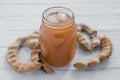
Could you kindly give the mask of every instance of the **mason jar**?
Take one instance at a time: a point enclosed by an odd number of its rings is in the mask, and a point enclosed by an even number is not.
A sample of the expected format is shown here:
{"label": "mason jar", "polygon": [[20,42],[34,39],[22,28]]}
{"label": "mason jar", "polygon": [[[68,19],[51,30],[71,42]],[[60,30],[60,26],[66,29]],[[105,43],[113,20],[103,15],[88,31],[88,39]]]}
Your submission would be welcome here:
{"label": "mason jar", "polygon": [[63,7],[52,7],[47,9],[43,12],[42,17],[42,24],[40,28],[40,39],[41,47],[42,53],[41,51],[42,57],[48,64],[49,64],[53,66],[54,66],[58,67],[63,66],[69,63],[73,58],[75,54],[76,44],[77,35],[77,31],[75,25],[74,15],[72,11],[70,9]]}

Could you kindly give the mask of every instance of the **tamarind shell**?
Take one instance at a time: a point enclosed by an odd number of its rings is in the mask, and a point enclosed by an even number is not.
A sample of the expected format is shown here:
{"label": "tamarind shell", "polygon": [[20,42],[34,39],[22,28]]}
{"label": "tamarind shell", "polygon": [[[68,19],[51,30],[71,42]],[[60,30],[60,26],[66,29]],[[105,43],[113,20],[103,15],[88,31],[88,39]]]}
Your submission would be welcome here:
{"label": "tamarind shell", "polygon": [[76,69],[81,70],[83,70],[87,68],[88,64],[86,62],[80,61],[78,62],[73,65]]}

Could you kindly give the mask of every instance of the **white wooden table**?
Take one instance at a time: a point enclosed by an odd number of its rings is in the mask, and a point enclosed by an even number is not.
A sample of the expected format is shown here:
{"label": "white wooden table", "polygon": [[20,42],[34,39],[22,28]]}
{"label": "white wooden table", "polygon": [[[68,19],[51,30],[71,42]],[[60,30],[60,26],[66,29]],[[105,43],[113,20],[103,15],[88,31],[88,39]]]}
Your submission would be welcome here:
{"label": "white wooden table", "polygon": [[[120,78],[120,46],[119,48],[120,42],[120,0],[0,0],[0,80],[19,80],[17,79],[24,80],[74,80],[119,80]],[[86,70],[82,71],[79,71],[73,68],[72,65],[75,62],[81,60],[86,60],[91,57],[96,56],[100,51],[101,50],[95,51],[91,54],[87,54],[84,52],[77,46],[75,58],[73,60],[70,64],[64,67],[60,68],[54,68],[55,72],[52,74],[46,74],[42,71],[40,70],[32,72],[26,73],[18,73],[13,70],[7,63],[6,60],[6,56],[7,52],[6,50],[9,44],[14,41],[17,37],[22,36],[26,36],[36,30],[38,30],[41,23],[41,15],[44,10],[49,7],[53,7],[54,6],[62,6],[70,8],[74,12],[75,16],[77,22],[85,23],[89,25],[93,28],[97,30],[100,35],[101,36],[106,35],[110,37],[112,41],[113,45],[113,54],[109,60],[105,62],[102,63],[94,68],[90,68]],[[26,47],[24,47],[19,51],[18,56],[19,60],[26,62],[30,62],[30,49]]]}

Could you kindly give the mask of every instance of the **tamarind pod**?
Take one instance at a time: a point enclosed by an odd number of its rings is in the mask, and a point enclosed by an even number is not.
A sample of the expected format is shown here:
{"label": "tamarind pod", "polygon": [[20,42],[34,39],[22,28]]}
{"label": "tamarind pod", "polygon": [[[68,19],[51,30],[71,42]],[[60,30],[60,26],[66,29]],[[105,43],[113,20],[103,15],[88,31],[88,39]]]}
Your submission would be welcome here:
{"label": "tamarind pod", "polygon": [[88,61],[88,67],[93,67],[97,66],[100,62],[99,58],[94,58],[89,60]]}
{"label": "tamarind pod", "polygon": [[81,30],[84,31],[85,31],[89,34],[91,34],[93,31],[89,26],[83,23],[79,23],[81,24],[78,24],[78,26],[81,26]]}
{"label": "tamarind pod", "polygon": [[77,25],[80,26],[81,26],[81,31],[83,31],[87,32],[91,39],[91,50],[92,50],[99,46],[100,44],[100,38],[98,34],[96,33],[98,32],[92,29],[87,25],[82,23],[81,23]]}
{"label": "tamarind pod", "polygon": [[16,70],[18,72],[28,72],[36,70],[40,68],[41,67],[41,63],[37,62],[33,62],[35,63],[24,64],[26,63],[21,63]]}
{"label": "tamarind pod", "polygon": [[75,68],[79,70],[83,70],[87,68],[88,67],[88,63],[87,63],[83,61],[80,61],[78,62],[73,65]]}
{"label": "tamarind pod", "polygon": [[40,53],[39,59],[41,59],[38,61],[42,63],[42,70],[46,72],[48,74],[55,72],[54,71],[51,66],[46,63],[43,59]]}
{"label": "tamarind pod", "polygon": [[29,35],[28,38],[31,39],[38,39],[39,38],[39,34],[35,34],[33,33]]}
{"label": "tamarind pod", "polygon": [[97,34],[95,37],[91,38],[91,48],[92,50],[99,46],[100,44],[100,38]]}
{"label": "tamarind pod", "polygon": [[80,61],[74,64],[73,66],[76,68],[82,70],[80,69],[85,69],[89,67],[93,67],[97,66],[100,62],[106,60],[111,56],[112,48],[112,44],[109,38],[105,36],[100,39],[101,41],[101,52],[100,53],[96,58],[90,59],[86,62]]}
{"label": "tamarind pod", "polygon": [[[53,69],[42,59],[41,52],[40,43],[37,43],[39,44],[35,44],[37,45],[33,48],[31,56],[32,62],[35,61],[37,61],[42,64],[40,68],[39,69],[42,67],[42,71],[43,70],[48,74],[53,72]],[[36,56],[36,54],[37,54],[37,55]]]}
{"label": "tamarind pod", "polygon": [[98,32],[93,30],[91,34],[90,33],[91,41],[91,48],[92,50],[99,46],[100,44],[100,38],[98,34],[96,33]]}
{"label": "tamarind pod", "polygon": [[33,49],[34,46],[38,43],[39,43],[39,40],[40,36],[39,32],[36,31],[34,32],[28,36],[28,38],[27,43],[29,48]]}
{"label": "tamarind pod", "polygon": [[91,52],[91,49],[90,49],[88,44],[84,37],[78,32],[77,33],[77,40],[79,45],[84,51],[88,51]]}
{"label": "tamarind pod", "polygon": [[99,57],[100,60],[103,61],[107,59],[111,56],[112,46],[112,44],[109,38],[105,36],[101,38],[101,46],[102,48],[101,52],[98,57]]}
{"label": "tamarind pod", "polygon": [[41,53],[37,53],[33,52],[31,54],[31,58],[32,62],[39,61],[39,54]]}
{"label": "tamarind pod", "polygon": [[40,67],[43,67],[38,69],[41,69],[47,73],[48,74],[53,73],[55,71],[51,68],[53,67],[51,67],[44,61],[43,60],[41,57],[38,62],[39,62],[43,65]]}
{"label": "tamarind pod", "polygon": [[25,63],[22,63],[18,61],[16,57],[17,57],[17,53],[20,46],[24,44],[27,40],[29,38],[24,37],[24,38],[21,37],[19,38],[13,43],[9,46],[7,50],[8,50],[8,53],[6,58],[8,63],[9,65],[10,63],[10,65],[15,71],[20,72],[27,72],[35,70],[40,68],[41,67],[41,63],[40,63],[37,61],[31,62],[33,63],[27,63],[29,64]]}
{"label": "tamarind pod", "polygon": [[39,40],[37,39],[31,39],[27,41],[28,47],[32,49],[38,42],[39,44]]}
{"label": "tamarind pod", "polygon": [[39,69],[40,68],[42,64],[36,61],[36,62],[28,64],[18,62],[16,58],[16,54],[11,54],[7,56],[7,59],[9,60],[7,60],[10,65],[12,66],[15,71],[20,72],[28,72]]}
{"label": "tamarind pod", "polygon": [[43,70],[48,74],[52,73],[53,71],[53,70],[48,64],[44,63],[42,65]]}
{"label": "tamarind pod", "polygon": [[40,35],[38,31],[33,32],[32,34],[28,35],[28,39],[39,39]]}

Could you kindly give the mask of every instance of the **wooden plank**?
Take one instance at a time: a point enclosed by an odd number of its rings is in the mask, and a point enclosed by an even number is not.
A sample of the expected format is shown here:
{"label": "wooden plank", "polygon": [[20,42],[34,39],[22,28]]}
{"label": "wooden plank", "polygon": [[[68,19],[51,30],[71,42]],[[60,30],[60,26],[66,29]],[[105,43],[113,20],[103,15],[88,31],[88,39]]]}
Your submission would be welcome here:
{"label": "wooden plank", "polygon": [[[71,4],[60,4],[61,6],[65,6],[71,8],[74,12],[76,18],[76,22],[82,22],[94,27],[95,25],[95,29],[101,30],[105,29],[106,30],[111,30],[113,29],[112,27],[114,26],[114,30],[118,30],[120,29],[119,24],[120,26],[120,11],[119,9],[120,5],[118,4],[111,4],[107,3],[103,4],[98,4],[95,3],[91,4],[80,4],[82,5],[76,4],[72,4],[72,7]],[[27,30],[38,29],[40,25],[41,21],[41,15],[44,9],[55,5],[49,4],[51,5],[6,5],[0,5],[0,11],[1,9],[0,18],[0,30],[4,30],[6,29],[8,30],[15,29],[13,30],[20,29],[24,30],[23,29]]]}
{"label": "wooden plank", "polygon": [[[39,80],[69,80],[67,79],[72,80],[76,79],[83,80],[87,80],[88,78],[92,80],[104,80],[108,79],[112,80],[116,79],[114,80],[119,80],[120,76],[119,77],[120,70],[103,70],[87,71],[56,71],[52,74],[46,74],[43,72],[38,70],[38,71],[27,73],[25,73],[21,74],[23,73],[18,73],[10,69],[2,69],[1,71],[0,69],[0,73],[3,73],[1,74],[0,75],[1,76],[0,79],[5,80],[9,79],[8,78],[12,80],[22,79],[23,80],[29,80],[27,79],[32,80],[34,79]],[[116,75],[113,75],[114,74]]]}
{"label": "wooden plank", "polygon": [[[35,30],[39,29],[41,22],[41,16],[32,16],[34,17],[29,16],[27,17],[12,17],[0,18],[0,28],[1,26],[0,30]],[[92,27],[93,28],[97,30],[120,30],[120,26],[119,28],[120,22],[119,18],[120,16],[112,15],[114,16],[76,16],[75,21],[76,19],[76,23],[85,23]]]}
{"label": "wooden plank", "polygon": [[[68,7],[68,8],[72,9],[76,16],[77,15],[84,15],[82,16],[91,15],[112,15],[116,14],[119,15],[120,11],[119,12],[120,8],[119,10],[120,5],[118,4],[81,4],[83,5],[77,4],[72,4],[72,7],[71,4],[59,4],[61,5],[57,5],[58,6]],[[56,6],[56,5],[57,4],[52,4],[54,5],[6,5],[8,6],[4,5],[0,5],[1,13],[0,12],[0,17],[5,17],[14,16],[12,17],[21,16],[39,16],[43,10],[49,7]]]}
{"label": "wooden plank", "polygon": [[39,0],[34,0],[36,1],[31,0],[27,1],[29,0],[19,0],[21,1],[17,0],[9,0],[11,1],[7,0],[1,0],[0,4],[1,3],[39,3],[37,2],[44,3],[79,3],[77,2],[84,3],[116,3],[120,2],[119,0],[98,0],[100,1],[94,0],[81,0],[83,1],[79,0],[74,1],[76,0],[69,0],[71,1],[65,0],[41,0],[43,1]]}

